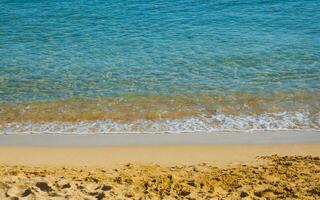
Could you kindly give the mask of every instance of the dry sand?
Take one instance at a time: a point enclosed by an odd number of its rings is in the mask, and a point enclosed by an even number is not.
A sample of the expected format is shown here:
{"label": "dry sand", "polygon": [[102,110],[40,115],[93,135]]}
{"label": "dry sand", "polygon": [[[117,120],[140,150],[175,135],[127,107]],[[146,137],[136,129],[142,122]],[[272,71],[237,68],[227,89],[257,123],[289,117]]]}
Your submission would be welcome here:
{"label": "dry sand", "polygon": [[5,147],[0,147],[0,163],[25,165],[70,166],[105,166],[112,167],[129,163],[143,164],[176,165],[183,164],[187,165],[196,164],[204,162],[216,165],[221,166],[231,163],[247,162],[255,162],[256,157],[276,154],[281,155],[299,155],[304,156],[309,155],[316,156],[320,156],[320,143],[313,143],[309,144],[266,144],[262,145],[246,144],[234,144],[230,145],[226,144],[202,145],[144,145],[134,146],[134,145],[103,147],[37,147],[21,146],[15,147],[11,146]]}
{"label": "dry sand", "polygon": [[192,165],[176,165],[171,167],[162,165],[131,164],[115,167],[57,167],[49,166],[36,167],[16,165],[0,165],[0,199],[243,199],[320,199],[320,158],[308,156],[289,156],[284,157],[274,156],[258,158],[263,161],[256,165],[244,164],[234,164],[227,167],[217,167],[213,165],[204,163]]}
{"label": "dry sand", "polygon": [[171,144],[143,145],[139,144],[131,145],[111,145],[95,147],[90,145],[79,146],[71,145],[34,145],[14,145],[4,139],[0,148],[0,199],[154,199],[290,199],[320,199],[320,143],[317,139],[310,143],[300,144],[296,142],[285,144],[268,143],[264,144],[248,144],[244,143],[232,144]]}

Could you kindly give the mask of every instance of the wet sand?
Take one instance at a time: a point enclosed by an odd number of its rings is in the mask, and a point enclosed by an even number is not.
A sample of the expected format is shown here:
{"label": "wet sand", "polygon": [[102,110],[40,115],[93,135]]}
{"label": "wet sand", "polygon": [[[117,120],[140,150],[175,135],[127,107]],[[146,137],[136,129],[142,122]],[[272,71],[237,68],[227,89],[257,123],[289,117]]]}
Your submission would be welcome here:
{"label": "wet sand", "polygon": [[[256,136],[257,144],[243,140],[230,144],[231,138],[223,140],[212,140],[206,143],[199,139],[195,139],[194,144],[182,139],[181,144],[177,143],[179,136],[172,137],[172,143],[166,144],[166,138],[170,136],[161,136],[157,144],[143,144],[147,141],[132,141],[128,144],[123,144],[119,138],[110,145],[100,143],[96,146],[90,141],[81,145],[74,143],[77,137],[63,136],[56,140],[41,142],[44,138],[48,139],[52,136],[43,137],[38,135],[33,135],[34,142],[32,146],[28,140],[21,142],[22,135],[8,136],[1,136],[0,153],[0,199],[146,199],[273,199],[320,199],[320,159],[320,143],[316,132],[305,136],[313,141],[298,143],[300,134],[285,135],[288,140],[287,144],[275,139],[265,140]],[[205,137],[185,136],[190,139]],[[63,139],[64,143],[54,143]]]}

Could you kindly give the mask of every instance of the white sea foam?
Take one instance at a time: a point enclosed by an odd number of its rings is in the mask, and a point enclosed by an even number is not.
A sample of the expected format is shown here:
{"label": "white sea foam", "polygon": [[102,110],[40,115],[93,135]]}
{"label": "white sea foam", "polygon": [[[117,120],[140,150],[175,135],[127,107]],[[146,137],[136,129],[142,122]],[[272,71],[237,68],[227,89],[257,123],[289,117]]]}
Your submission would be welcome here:
{"label": "white sea foam", "polygon": [[152,133],[167,132],[171,133],[194,132],[204,132],[227,131],[241,131],[264,130],[320,130],[320,113],[312,115],[307,112],[302,113],[298,112],[281,112],[277,113],[269,113],[258,115],[241,115],[237,116],[233,115],[216,114],[209,117],[207,116],[203,116],[181,119],[170,119],[154,121],[146,120],[139,120],[128,123],[122,123],[109,120],[90,121],[70,122],[61,122],[57,121],[40,123],[26,122],[16,122],[0,126],[0,132],[5,134],[22,133],[41,133],[84,134],[93,133],[91,134],[112,133],[131,133],[140,132]]}

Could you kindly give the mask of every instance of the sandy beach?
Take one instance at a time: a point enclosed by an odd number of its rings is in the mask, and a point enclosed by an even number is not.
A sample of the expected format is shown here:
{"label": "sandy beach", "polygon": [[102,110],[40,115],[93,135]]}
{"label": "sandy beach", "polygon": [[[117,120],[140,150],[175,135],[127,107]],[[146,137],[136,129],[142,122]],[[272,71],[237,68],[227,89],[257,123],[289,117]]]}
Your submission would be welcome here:
{"label": "sandy beach", "polygon": [[320,156],[320,143],[308,144],[271,144],[267,145],[241,144],[232,145],[226,144],[204,145],[151,145],[129,146],[95,147],[0,147],[0,163],[24,165],[65,166],[81,166],[102,167],[100,166],[115,167],[129,163],[142,164],[155,164],[168,166],[181,165],[192,165],[205,162],[217,166],[224,166],[231,163],[248,163],[255,164],[257,156],[267,156],[277,154],[281,156],[292,156],[296,155],[305,156],[309,155],[314,156]]}
{"label": "sandy beach", "polygon": [[[318,132],[301,133],[297,132],[272,132],[268,136],[264,133],[259,134],[249,133],[203,134],[125,135],[84,135],[80,136],[60,135],[1,135],[0,158],[0,193],[1,199],[168,199],[276,199],[282,198],[289,199],[316,199],[320,198],[319,182],[320,178],[320,141]],[[244,139],[250,135],[250,140]]]}
{"label": "sandy beach", "polygon": [[28,0],[10,1],[0,0],[0,200],[198,200],[275,200],[279,199],[298,200],[320,200],[320,36],[320,0],[258,1],[125,1],[121,0],[105,1],[32,1]]}

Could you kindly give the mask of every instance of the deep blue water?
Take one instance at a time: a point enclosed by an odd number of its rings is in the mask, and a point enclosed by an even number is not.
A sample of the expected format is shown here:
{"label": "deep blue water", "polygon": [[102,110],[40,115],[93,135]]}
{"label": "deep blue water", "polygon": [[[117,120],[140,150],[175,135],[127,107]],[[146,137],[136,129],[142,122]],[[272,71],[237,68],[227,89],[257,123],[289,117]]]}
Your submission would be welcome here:
{"label": "deep blue water", "polygon": [[179,0],[145,1],[122,1],[118,0],[106,1],[42,1],[30,0],[10,1],[0,0],[0,101],[66,98],[73,97],[88,97],[118,95],[129,93],[138,94],[158,93],[165,94],[206,93],[251,92],[266,93],[274,91],[319,91],[320,87],[320,0],[250,1],[187,1]]}

